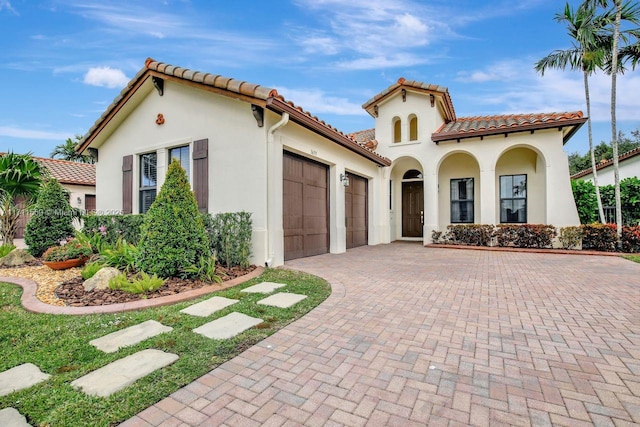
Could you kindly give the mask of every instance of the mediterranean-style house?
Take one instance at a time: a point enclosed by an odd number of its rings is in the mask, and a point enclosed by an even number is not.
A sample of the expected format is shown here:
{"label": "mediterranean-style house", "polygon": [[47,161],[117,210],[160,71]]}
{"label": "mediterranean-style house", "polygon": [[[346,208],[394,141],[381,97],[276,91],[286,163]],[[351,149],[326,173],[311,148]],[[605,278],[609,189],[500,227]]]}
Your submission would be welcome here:
{"label": "mediterranean-style house", "polygon": [[570,186],[567,158],[562,146],[586,120],[581,112],[473,117],[457,117],[447,88],[401,79],[362,105],[375,121],[375,128],[346,135],[278,94],[274,89],[218,75],[194,71],[147,59],[144,66],[91,128],[77,148],[81,152],[92,154],[97,160],[97,211],[120,211],[124,213],[143,213],[149,208],[163,182],[169,162],[176,158],[186,170],[201,211],[214,213],[245,210],[253,214],[253,263],[279,266],[289,259],[330,252],[339,253],[356,246],[381,244],[403,239],[430,243],[432,230],[443,230],[451,223],[542,223],[564,226],[579,224]]}
{"label": "mediterranean-style house", "polygon": [[[640,148],[633,149],[618,156],[619,166],[619,180],[631,177],[640,177]],[[602,161],[596,165],[596,169],[598,177],[598,184],[601,186],[615,184],[613,163],[613,159]],[[579,172],[571,176],[571,179],[579,179],[585,181],[589,181],[593,182],[593,176],[592,167]]]}

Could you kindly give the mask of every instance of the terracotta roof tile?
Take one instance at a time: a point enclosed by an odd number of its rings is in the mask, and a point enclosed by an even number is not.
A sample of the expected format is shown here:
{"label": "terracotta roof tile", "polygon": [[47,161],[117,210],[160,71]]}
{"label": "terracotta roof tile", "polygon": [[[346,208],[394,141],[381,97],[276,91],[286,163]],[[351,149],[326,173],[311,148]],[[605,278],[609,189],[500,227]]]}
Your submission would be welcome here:
{"label": "terracotta roof tile", "polygon": [[[62,184],[70,184],[90,186],[95,186],[95,165],[91,164],[68,161],[56,159],[32,156],[33,159],[37,161],[49,171],[51,175]],[[7,153],[0,153],[1,157]]]}
{"label": "terracotta roof tile", "polygon": [[523,131],[549,128],[573,125],[579,127],[587,120],[581,111],[574,112],[548,113],[519,114],[505,115],[462,117],[458,118],[454,121],[442,125],[432,136],[433,142],[508,133]]}
{"label": "terracotta roof tile", "polygon": [[[630,158],[640,155],[640,147],[634,149],[619,155],[618,160],[620,163]],[[592,168],[589,168],[578,172],[570,177],[572,179],[577,179],[585,176],[592,173]],[[596,166],[596,171],[609,167],[613,164],[613,158],[605,161],[599,162]]]}
{"label": "terracotta roof tile", "polygon": [[368,129],[354,132],[348,135],[350,136],[350,137],[356,141],[361,143],[365,143],[375,139],[375,128],[370,128],[372,129]]}

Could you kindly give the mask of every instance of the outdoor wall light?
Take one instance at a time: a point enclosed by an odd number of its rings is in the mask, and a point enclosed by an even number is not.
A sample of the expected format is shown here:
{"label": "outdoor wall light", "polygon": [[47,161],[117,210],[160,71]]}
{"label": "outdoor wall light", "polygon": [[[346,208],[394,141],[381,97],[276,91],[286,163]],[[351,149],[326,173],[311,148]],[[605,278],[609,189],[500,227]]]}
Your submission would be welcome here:
{"label": "outdoor wall light", "polygon": [[78,206],[80,206],[82,202],[81,197],[78,196],[77,198],[77,202]]}
{"label": "outdoor wall light", "polygon": [[340,179],[344,187],[348,187],[350,183],[349,181],[349,177],[345,174],[340,174]]}

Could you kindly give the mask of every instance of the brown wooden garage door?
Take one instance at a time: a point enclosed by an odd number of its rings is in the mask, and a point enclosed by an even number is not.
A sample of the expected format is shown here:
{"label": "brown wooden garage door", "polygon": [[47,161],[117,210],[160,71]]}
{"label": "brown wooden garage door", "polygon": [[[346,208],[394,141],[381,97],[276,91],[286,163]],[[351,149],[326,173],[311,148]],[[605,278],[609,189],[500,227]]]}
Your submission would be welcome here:
{"label": "brown wooden garage door", "polygon": [[288,260],[326,253],[329,249],[328,218],[328,170],[326,166],[292,154],[285,152],[283,156],[283,218],[284,240],[284,259]]}
{"label": "brown wooden garage door", "polygon": [[345,207],[346,229],[346,249],[367,245],[368,241],[367,201],[368,195],[368,184],[367,179],[353,174],[349,174],[350,185],[345,188]]}

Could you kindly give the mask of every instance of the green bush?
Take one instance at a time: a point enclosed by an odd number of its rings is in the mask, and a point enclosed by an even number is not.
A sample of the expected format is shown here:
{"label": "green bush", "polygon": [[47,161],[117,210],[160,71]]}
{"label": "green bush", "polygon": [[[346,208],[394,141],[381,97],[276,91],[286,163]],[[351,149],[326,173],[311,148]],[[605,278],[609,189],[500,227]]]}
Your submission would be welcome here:
{"label": "green bush", "polygon": [[104,264],[100,262],[90,262],[92,263],[87,263],[83,268],[81,272],[81,275],[84,280],[87,280],[94,276],[98,271],[104,267]]}
{"label": "green bush", "polygon": [[77,211],[70,206],[68,193],[63,188],[55,179],[51,178],[44,182],[39,192],[33,213],[25,228],[24,237],[25,242],[28,246],[28,250],[32,255],[37,257],[42,255],[44,251],[50,247],[58,245],[61,241],[73,236],[76,233],[72,223],[73,218],[77,215]]}
{"label": "green bush", "polygon": [[629,253],[640,253],[640,224],[635,226],[627,226],[623,227],[622,232],[622,251]]}
{"label": "green bush", "polygon": [[199,265],[193,265],[183,268],[183,272],[181,276],[186,277],[195,277],[205,282],[210,283],[221,283],[222,281],[219,275],[216,274],[216,258],[212,256],[207,258],[201,258]]}
{"label": "green bush", "polygon": [[572,180],[571,183],[575,203],[581,224],[590,224],[599,220],[598,214],[597,197],[596,199],[595,186],[590,181]]}
{"label": "green bush", "polygon": [[16,248],[16,246],[12,244],[6,243],[1,245],[0,246],[0,258],[1,258],[7,255]]}
{"label": "green bush", "polygon": [[437,236],[439,241],[441,237],[447,244],[454,244],[476,246],[490,246],[494,232],[494,225],[474,224],[452,224],[447,227],[447,231],[441,236]]}
{"label": "green bush", "polygon": [[113,267],[126,272],[132,272],[137,270],[136,266],[140,252],[138,248],[120,238],[113,247],[105,247],[100,252],[100,260],[107,266]]}
{"label": "green bush", "polygon": [[140,238],[141,227],[144,219],[144,215],[140,214],[112,215],[101,215],[89,214],[84,217],[84,224],[83,231],[86,235],[91,236],[98,234],[101,236],[101,241],[113,246],[121,238],[132,244],[138,245]]}
{"label": "green bush", "polygon": [[552,247],[552,241],[557,233],[555,227],[551,225],[539,224],[501,224],[496,227],[495,235],[496,235],[498,246],[504,247],[509,246],[523,248],[548,248]]}
{"label": "green bush", "polygon": [[611,252],[616,250],[617,238],[616,226],[613,224],[603,224],[595,223],[582,226],[582,249],[587,250],[606,251]]}
{"label": "green bush", "polygon": [[[620,187],[622,214],[623,225],[637,225],[640,221],[640,180],[636,177],[631,177],[620,180]],[[589,181],[583,181],[577,180],[572,182],[572,187],[577,208],[581,224],[590,224],[599,221],[597,210],[597,204],[594,185]],[[615,206],[615,190],[614,185],[600,186],[600,190],[603,206]]]}
{"label": "green bush", "polygon": [[565,249],[576,249],[580,246],[582,239],[582,228],[578,226],[568,226],[560,229],[559,240],[564,250]]}
{"label": "green bush", "polygon": [[212,216],[207,214],[205,218],[205,224],[209,238],[212,252],[220,262],[228,267],[236,266],[240,266],[244,268],[248,266],[252,250],[252,228],[251,213],[242,211],[244,212],[226,213],[220,213]]}
{"label": "green bush", "polygon": [[113,277],[109,282],[109,288],[113,290],[120,290],[131,293],[136,294],[149,292],[153,292],[159,288],[164,284],[164,280],[156,275],[151,276],[141,271],[132,281],[128,280],[127,276],[123,274]]}
{"label": "green bush", "polygon": [[178,276],[187,266],[200,264],[201,258],[210,256],[209,240],[201,216],[198,212],[197,202],[188,182],[186,174],[178,162],[174,160],[169,167],[165,181],[159,193],[144,218],[139,248],[140,254],[138,261],[138,269],[164,277]]}

